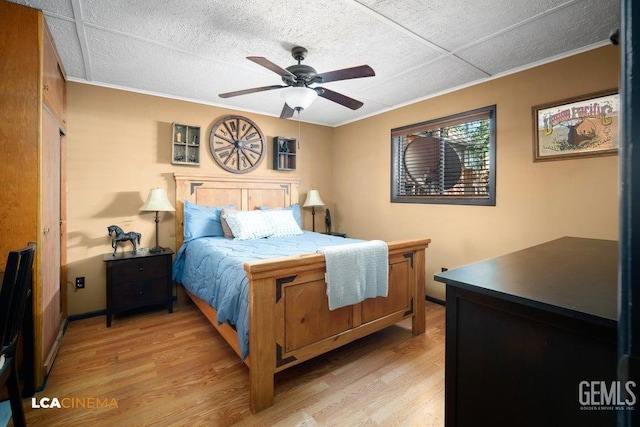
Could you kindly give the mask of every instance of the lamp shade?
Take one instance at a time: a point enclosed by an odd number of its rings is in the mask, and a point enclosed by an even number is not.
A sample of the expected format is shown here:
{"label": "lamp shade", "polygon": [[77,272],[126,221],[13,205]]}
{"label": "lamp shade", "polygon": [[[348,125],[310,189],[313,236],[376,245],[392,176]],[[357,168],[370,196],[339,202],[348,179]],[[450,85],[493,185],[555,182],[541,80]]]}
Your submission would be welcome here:
{"label": "lamp shade", "polygon": [[139,209],[142,211],[175,211],[174,207],[171,204],[168,199],[167,194],[165,190],[160,188],[151,189],[147,199],[143,206]]}
{"label": "lamp shade", "polygon": [[283,96],[287,105],[295,110],[303,110],[309,107],[313,101],[317,98],[318,94],[315,90],[305,87],[291,87],[283,91]]}
{"label": "lamp shade", "polygon": [[311,207],[324,206],[324,203],[321,198],[318,191],[316,190],[310,190],[305,201],[303,205],[303,207]]}

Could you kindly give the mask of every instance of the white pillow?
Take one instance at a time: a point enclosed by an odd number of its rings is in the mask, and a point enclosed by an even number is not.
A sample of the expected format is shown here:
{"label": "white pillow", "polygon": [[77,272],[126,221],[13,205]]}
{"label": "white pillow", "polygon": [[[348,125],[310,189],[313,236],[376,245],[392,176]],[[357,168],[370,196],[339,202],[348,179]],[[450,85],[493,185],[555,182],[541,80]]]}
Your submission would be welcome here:
{"label": "white pillow", "polygon": [[272,233],[269,238],[293,236],[303,234],[303,232],[296,221],[292,210],[268,210],[266,211],[261,211],[267,222],[272,229]]}
{"label": "white pillow", "polygon": [[235,239],[240,240],[247,240],[267,237],[273,234],[272,228],[265,218],[262,211],[257,210],[253,211],[242,211],[235,213],[222,215],[232,232]]}
{"label": "white pillow", "polygon": [[228,238],[232,238],[234,237],[232,232],[225,218],[226,215],[236,213],[241,211],[239,210],[233,209],[223,208],[221,214],[220,213],[221,220],[220,218],[221,225],[223,232],[224,237]]}

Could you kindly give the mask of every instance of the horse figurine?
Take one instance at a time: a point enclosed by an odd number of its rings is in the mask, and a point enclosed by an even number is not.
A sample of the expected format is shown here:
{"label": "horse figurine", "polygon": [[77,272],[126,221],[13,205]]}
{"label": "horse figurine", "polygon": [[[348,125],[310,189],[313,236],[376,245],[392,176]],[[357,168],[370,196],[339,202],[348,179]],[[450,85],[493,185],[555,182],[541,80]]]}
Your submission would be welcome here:
{"label": "horse figurine", "polygon": [[332,222],[331,221],[331,217],[330,210],[327,208],[325,211],[325,217],[326,233],[329,234],[331,233],[331,226]]}
{"label": "horse figurine", "polygon": [[128,241],[132,242],[133,248],[132,254],[136,254],[137,250],[137,244],[139,244],[141,239],[141,234],[136,232],[132,232],[124,233],[122,229],[115,225],[110,225],[108,228],[109,236],[116,235],[112,240],[112,248],[114,249],[113,256],[115,256],[117,249],[118,242]]}

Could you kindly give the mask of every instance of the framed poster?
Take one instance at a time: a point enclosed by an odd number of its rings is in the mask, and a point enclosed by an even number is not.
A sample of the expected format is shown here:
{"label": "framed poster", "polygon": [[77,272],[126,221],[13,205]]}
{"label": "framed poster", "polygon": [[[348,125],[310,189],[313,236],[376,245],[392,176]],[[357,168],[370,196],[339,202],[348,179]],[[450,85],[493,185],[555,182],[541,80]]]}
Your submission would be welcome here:
{"label": "framed poster", "polygon": [[534,161],[556,160],[617,154],[619,143],[619,96],[616,89],[613,89],[533,107],[533,145]]}

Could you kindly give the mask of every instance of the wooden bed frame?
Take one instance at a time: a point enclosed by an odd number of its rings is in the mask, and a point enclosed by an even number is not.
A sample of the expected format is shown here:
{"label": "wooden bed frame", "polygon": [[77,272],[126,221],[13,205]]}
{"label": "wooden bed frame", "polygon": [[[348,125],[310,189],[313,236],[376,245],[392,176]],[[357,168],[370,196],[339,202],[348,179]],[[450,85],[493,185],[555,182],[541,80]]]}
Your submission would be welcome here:
{"label": "wooden bed frame", "polygon": [[[255,413],[272,405],[274,400],[274,374],[280,371],[408,318],[412,318],[412,333],[417,335],[425,332],[424,286],[425,282],[425,250],[430,242],[430,238],[389,243],[389,296],[372,298],[354,305],[329,311],[326,293],[324,255],[310,254],[257,262],[245,263],[245,268],[249,281],[249,355],[245,361],[250,373],[250,410]],[[176,249],[183,244],[183,200],[210,206],[233,204],[240,210],[253,210],[262,205],[284,207],[299,202],[298,186],[301,180],[263,177],[198,175],[175,173],[176,189]],[[241,355],[235,330],[227,324],[218,324],[215,310],[202,300],[184,290],[235,351]]]}

